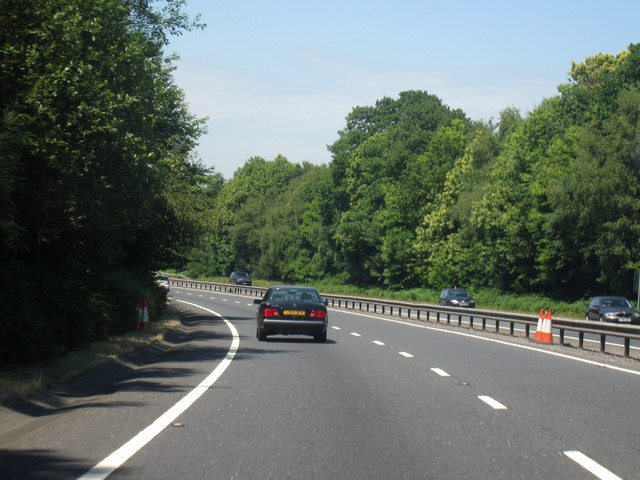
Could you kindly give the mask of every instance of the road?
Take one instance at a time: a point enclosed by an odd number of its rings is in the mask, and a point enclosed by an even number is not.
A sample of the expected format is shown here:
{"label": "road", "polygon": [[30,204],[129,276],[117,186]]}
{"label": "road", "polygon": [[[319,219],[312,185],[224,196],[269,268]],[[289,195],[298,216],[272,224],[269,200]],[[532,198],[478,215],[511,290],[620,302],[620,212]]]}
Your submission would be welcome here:
{"label": "road", "polygon": [[[274,337],[263,343],[255,339],[255,306],[250,297],[172,288],[172,303],[185,312],[185,326],[178,335],[132,362],[111,381],[92,388],[86,381],[57,392],[62,405],[43,407],[20,427],[0,436],[0,470],[5,478],[79,478],[90,470],[93,478],[206,479],[321,479],[519,479],[640,479],[640,445],[637,440],[640,423],[640,364],[620,368],[604,355],[600,364],[562,354],[530,342],[468,334],[462,329],[444,328],[409,320],[385,318],[366,313],[331,310],[329,337],[325,345],[303,337]],[[146,428],[164,420],[166,427]],[[186,406],[183,399],[191,394],[193,401]]]}

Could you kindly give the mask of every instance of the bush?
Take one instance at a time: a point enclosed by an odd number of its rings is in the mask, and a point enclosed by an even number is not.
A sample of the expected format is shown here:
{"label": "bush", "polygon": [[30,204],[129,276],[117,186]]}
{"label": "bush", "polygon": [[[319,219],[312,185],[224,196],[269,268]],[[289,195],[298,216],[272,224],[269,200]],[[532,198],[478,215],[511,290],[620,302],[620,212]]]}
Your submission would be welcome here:
{"label": "bush", "polygon": [[123,271],[99,277],[83,277],[63,272],[52,273],[45,268],[37,268],[38,275],[30,274],[28,269],[16,269],[11,276],[0,275],[0,288],[4,297],[0,303],[0,314],[3,319],[3,331],[0,337],[0,364],[32,363],[45,360],[93,341],[104,339],[111,335],[122,333],[135,328],[137,320],[136,301],[147,298],[150,318],[157,318],[166,303],[166,292],[156,286],[150,275],[138,275]]}

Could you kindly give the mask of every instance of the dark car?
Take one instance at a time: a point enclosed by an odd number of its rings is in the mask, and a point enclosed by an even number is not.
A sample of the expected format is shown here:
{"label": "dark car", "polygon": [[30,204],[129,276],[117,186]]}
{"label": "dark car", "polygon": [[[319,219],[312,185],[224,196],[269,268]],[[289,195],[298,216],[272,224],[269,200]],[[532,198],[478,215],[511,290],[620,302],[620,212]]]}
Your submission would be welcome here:
{"label": "dark car", "polygon": [[229,282],[230,284],[241,285],[251,286],[252,282],[251,278],[247,272],[243,271],[233,271],[230,275]]}
{"label": "dark car", "polygon": [[632,307],[626,298],[622,297],[603,296],[601,297],[594,297],[589,304],[584,320],[591,321],[626,323],[640,324],[640,313]]}
{"label": "dark car", "polygon": [[257,337],[259,341],[266,340],[267,336],[276,334],[289,335],[309,335],[319,342],[326,342],[328,318],[326,305],[318,291],[314,287],[291,286],[271,286],[262,299],[255,299],[254,303],[259,304],[257,315]]}
{"label": "dark car", "polygon": [[459,288],[445,288],[441,293],[439,299],[439,304],[447,306],[462,307],[475,308],[475,300],[471,296],[465,289]]}

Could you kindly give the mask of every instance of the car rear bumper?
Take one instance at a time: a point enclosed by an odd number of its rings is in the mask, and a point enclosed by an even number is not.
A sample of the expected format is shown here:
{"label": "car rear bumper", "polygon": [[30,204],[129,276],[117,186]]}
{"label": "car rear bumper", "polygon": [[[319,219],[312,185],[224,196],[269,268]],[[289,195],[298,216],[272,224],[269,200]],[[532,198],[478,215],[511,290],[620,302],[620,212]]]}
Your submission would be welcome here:
{"label": "car rear bumper", "polygon": [[293,334],[316,335],[327,331],[328,322],[325,320],[296,320],[274,319],[265,319],[257,322],[263,328],[266,334],[285,334],[283,335]]}

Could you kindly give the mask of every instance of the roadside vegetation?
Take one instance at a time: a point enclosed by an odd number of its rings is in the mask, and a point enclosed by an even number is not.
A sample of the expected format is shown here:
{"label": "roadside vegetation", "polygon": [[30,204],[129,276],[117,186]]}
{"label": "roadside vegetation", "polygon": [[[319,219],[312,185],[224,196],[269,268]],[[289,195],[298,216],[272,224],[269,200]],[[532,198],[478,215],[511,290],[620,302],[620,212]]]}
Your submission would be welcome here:
{"label": "roadside vegetation", "polygon": [[42,361],[135,327],[136,301],[147,297],[151,315],[157,315],[163,305],[150,272],[179,258],[180,245],[192,245],[206,229],[202,210],[210,202],[203,186],[215,176],[190,155],[203,129],[203,121],[192,116],[172,75],[172,59],[163,53],[169,34],[200,27],[181,13],[182,0],[167,0],[163,9],[155,9],[152,2],[124,2],[117,0],[45,0],[3,2],[0,22],[0,364],[19,364]]}
{"label": "roadside vegetation", "polygon": [[333,157],[327,166],[292,162],[282,155],[270,160],[258,156],[248,159],[229,180],[207,167],[193,153],[206,121],[193,116],[172,76],[174,58],[165,52],[169,36],[205,26],[181,13],[185,0],[126,2],[115,0],[47,0],[8,2],[0,18],[0,366],[43,362],[134,328],[137,300],[147,297],[152,318],[157,318],[164,305],[162,293],[153,283],[152,271],[172,269],[194,278],[227,278],[231,270],[246,270],[254,277],[289,283],[312,283],[322,290],[434,302],[440,289],[456,285],[467,287],[483,307],[534,312],[546,307],[559,315],[582,317],[584,301],[596,293],[633,297],[633,274],[640,266],[640,43],[618,53],[599,53],[568,65],[569,82],[558,86],[558,92],[526,114],[507,106],[497,119],[471,120],[463,111],[446,106],[436,94],[419,90],[393,92],[369,106],[354,106],[329,149]]}
{"label": "roadside vegetation", "polygon": [[220,190],[209,213],[214,228],[205,234],[178,269],[194,278],[225,276],[232,270],[248,270],[254,277],[294,283],[330,281],[331,285],[352,285],[361,290],[433,295],[448,286],[465,285],[484,303],[499,308],[528,309],[541,303],[580,317],[583,303],[592,295],[611,294],[633,298],[633,273],[640,268],[640,158],[637,140],[640,134],[640,45],[632,45],[620,54],[597,54],[569,67],[569,83],[558,86],[558,96],[545,99],[527,116],[512,108],[505,108],[498,119],[471,122],[461,110],[452,110],[436,96],[423,91],[402,91],[397,98],[384,97],[373,106],[354,107],[330,149],[333,159],[329,165],[294,164],[281,155],[272,160],[256,157],[249,159]]}

